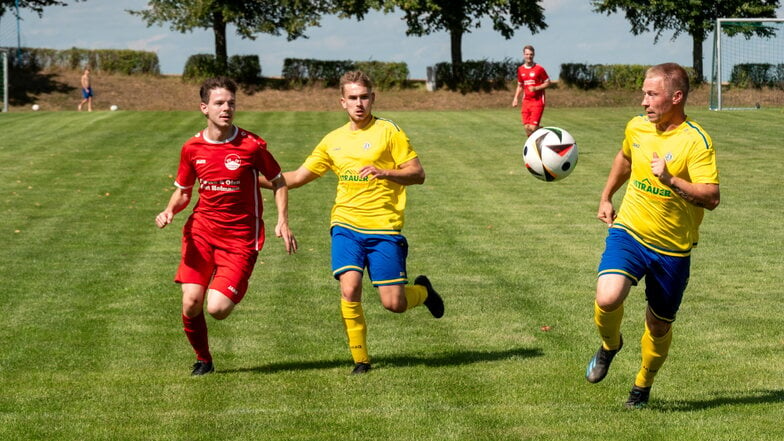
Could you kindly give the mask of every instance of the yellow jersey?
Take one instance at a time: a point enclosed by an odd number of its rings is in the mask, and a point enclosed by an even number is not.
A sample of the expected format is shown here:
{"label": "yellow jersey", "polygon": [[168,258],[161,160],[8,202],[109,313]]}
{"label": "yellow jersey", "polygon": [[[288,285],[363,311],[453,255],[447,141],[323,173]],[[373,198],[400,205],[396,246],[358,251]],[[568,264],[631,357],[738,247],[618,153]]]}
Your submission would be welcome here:
{"label": "yellow jersey", "polygon": [[327,134],[315,148],[303,165],[312,172],[320,176],[331,170],[338,176],[336,199],[331,212],[331,226],[337,225],[367,234],[400,234],[404,223],[404,212],[406,204],[406,190],[405,186],[386,179],[361,178],[358,173],[364,166],[372,165],[380,169],[397,169],[400,165],[417,157],[404,131],[391,121],[373,116],[371,121],[365,128],[358,130],[351,130],[349,123]]}
{"label": "yellow jersey", "polygon": [[667,255],[686,256],[699,240],[699,229],[705,210],[689,203],[653,175],[651,168],[652,155],[655,151],[660,158],[665,158],[669,173],[693,183],[718,185],[719,181],[715,150],[711,139],[699,124],[689,119],[672,131],[658,132],[655,125],[644,116],[634,117],[627,125],[622,149],[625,156],[631,159],[631,173],[623,200],[613,227],[625,229],[638,241],[649,248]]}

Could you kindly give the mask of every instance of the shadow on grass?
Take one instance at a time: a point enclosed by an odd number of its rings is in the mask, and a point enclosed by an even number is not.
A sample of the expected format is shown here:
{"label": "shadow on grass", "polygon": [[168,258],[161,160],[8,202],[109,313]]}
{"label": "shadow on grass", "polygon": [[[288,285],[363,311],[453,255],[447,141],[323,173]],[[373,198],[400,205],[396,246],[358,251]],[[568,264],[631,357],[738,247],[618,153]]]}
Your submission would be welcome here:
{"label": "shadow on grass", "polygon": [[[499,351],[460,351],[445,353],[437,353],[426,355],[402,355],[374,358],[374,366],[393,366],[398,367],[417,366],[440,367],[466,365],[476,363],[498,361],[516,358],[530,358],[544,356],[542,349],[520,348]],[[260,366],[219,371],[224,374],[241,372],[274,373],[286,371],[330,369],[344,367],[348,368],[352,365],[349,359],[334,359],[332,360],[319,360],[272,363]]]}
{"label": "shadow on grass", "polygon": [[653,409],[668,412],[685,412],[705,410],[720,407],[748,404],[752,405],[757,404],[763,404],[784,403],[784,390],[756,390],[758,391],[732,393],[727,391],[724,396],[701,400],[662,402]]}

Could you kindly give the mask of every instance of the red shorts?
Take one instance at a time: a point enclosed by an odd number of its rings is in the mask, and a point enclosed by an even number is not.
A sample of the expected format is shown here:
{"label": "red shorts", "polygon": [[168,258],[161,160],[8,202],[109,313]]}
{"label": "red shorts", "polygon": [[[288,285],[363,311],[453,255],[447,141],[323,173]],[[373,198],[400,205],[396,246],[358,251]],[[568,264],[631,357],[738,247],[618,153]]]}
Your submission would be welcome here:
{"label": "red shorts", "polygon": [[521,117],[523,125],[532,125],[539,126],[541,119],[544,109],[544,105],[540,103],[534,103],[523,101],[521,111]]}
{"label": "red shorts", "polygon": [[219,291],[236,304],[242,300],[248,288],[248,283],[256,262],[258,254],[255,250],[234,246],[223,239],[217,240],[199,230],[190,228],[186,224],[186,230],[183,236],[182,245],[182,258],[175,277],[175,283],[194,283]]}

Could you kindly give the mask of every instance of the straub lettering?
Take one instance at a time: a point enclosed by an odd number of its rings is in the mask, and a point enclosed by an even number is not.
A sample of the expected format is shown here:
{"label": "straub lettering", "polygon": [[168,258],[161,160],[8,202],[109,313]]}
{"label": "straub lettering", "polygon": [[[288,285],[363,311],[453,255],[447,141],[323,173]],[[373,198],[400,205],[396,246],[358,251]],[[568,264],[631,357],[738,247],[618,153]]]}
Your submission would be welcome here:
{"label": "straub lettering", "polygon": [[369,179],[369,177],[361,177],[355,174],[344,174],[339,176],[341,181],[354,182],[367,182]]}
{"label": "straub lettering", "polygon": [[643,181],[639,181],[635,180],[633,183],[634,187],[649,194],[662,197],[671,197],[673,192],[669,189],[653,186],[647,179]]}

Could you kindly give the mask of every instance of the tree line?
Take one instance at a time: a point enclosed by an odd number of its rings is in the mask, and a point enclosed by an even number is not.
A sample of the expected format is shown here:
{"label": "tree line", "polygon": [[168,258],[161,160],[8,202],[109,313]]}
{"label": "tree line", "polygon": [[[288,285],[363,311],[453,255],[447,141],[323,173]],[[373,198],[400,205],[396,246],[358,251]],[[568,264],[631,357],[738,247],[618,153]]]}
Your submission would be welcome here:
{"label": "tree line", "polygon": [[[372,10],[388,13],[400,10],[408,27],[406,33],[410,36],[421,36],[443,31],[449,33],[453,76],[462,77],[462,40],[464,35],[479,27],[482,21],[489,18],[494,29],[506,39],[511,39],[516,31],[525,26],[533,35],[547,28],[542,0],[248,0],[149,0],[146,9],[126,11],[141,18],[148,26],[169,24],[170,29],[183,33],[198,29],[211,29],[214,35],[216,63],[227,66],[228,54],[226,33],[228,24],[233,24],[240,38],[253,40],[257,34],[285,35],[289,41],[305,37],[307,29],[319,25],[322,15],[333,15],[360,20]],[[595,13],[615,14],[623,13],[631,26],[631,33],[637,35],[647,32],[655,32],[654,42],[658,41],[664,31],[674,31],[673,39],[684,33],[692,37],[693,67],[699,80],[703,77],[702,48],[704,40],[714,31],[716,18],[775,18],[776,9],[780,7],[780,0],[714,0],[710,1],[634,0],[589,0]],[[0,19],[7,12],[18,14],[19,8],[29,9],[42,16],[46,6],[67,6],[68,2],[61,0],[0,0]]]}

